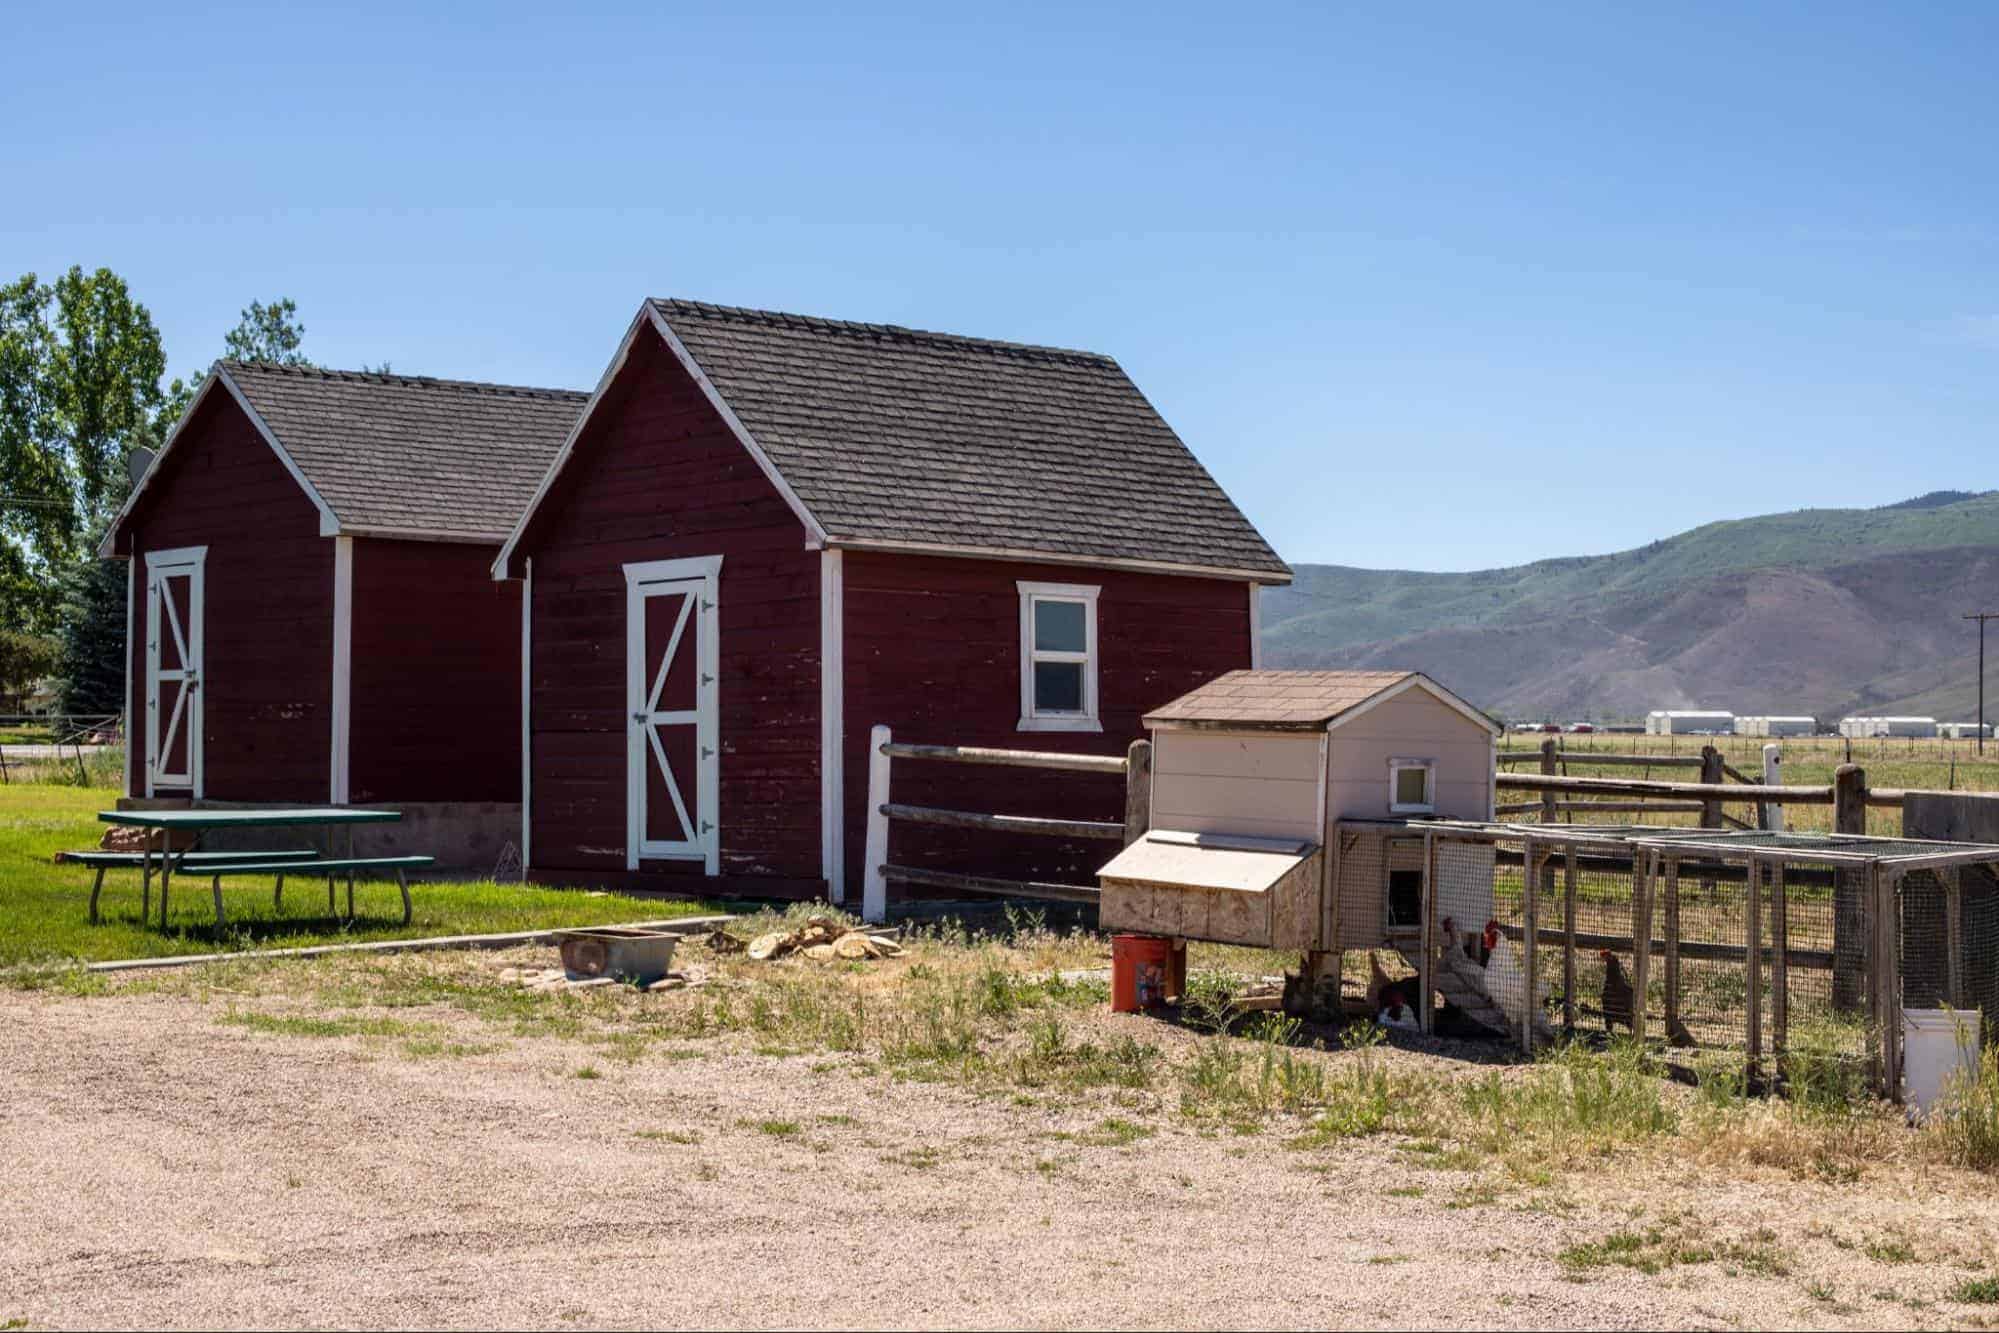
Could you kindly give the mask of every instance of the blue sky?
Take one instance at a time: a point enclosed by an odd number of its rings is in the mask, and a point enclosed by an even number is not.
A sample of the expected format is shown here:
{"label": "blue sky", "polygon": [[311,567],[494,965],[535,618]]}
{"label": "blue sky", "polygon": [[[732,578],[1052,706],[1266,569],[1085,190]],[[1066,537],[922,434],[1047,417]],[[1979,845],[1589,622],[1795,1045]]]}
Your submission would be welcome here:
{"label": "blue sky", "polygon": [[1992,170],[1999,8],[1943,5],[1365,6],[875,7],[519,6],[497,2],[479,16],[354,4],[303,11],[71,4],[15,9],[0,133],[11,197],[0,211],[0,269],[109,265],[126,276],[161,326],[177,372],[205,365],[248,300],[296,298],[316,361],[517,382],[591,386],[643,295],[674,295],[1101,350],[1116,356],[1287,559],[1448,570],[1626,548],[1717,518],[1808,506],[1878,504],[1933,489],[1999,487],[1999,174]]}

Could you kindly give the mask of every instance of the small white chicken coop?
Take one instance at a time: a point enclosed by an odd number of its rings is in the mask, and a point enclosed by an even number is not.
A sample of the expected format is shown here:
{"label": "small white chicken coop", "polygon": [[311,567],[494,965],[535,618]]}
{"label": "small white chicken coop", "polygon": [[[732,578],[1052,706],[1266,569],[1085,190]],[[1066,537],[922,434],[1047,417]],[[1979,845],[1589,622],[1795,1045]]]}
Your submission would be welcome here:
{"label": "small white chicken coop", "polygon": [[1308,971],[1337,984],[1339,953],[1352,949],[1395,948],[1421,970],[1425,924],[1450,919],[1459,934],[1478,931],[1493,914],[1493,862],[1489,845],[1440,860],[1430,852],[1423,821],[1492,819],[1497,723],[1436,682],[1417,672],[1243,670],[1229,673],[1147,715],[1154,750],[1149,832],[1099,871],[1103,928],[1304,952]]}

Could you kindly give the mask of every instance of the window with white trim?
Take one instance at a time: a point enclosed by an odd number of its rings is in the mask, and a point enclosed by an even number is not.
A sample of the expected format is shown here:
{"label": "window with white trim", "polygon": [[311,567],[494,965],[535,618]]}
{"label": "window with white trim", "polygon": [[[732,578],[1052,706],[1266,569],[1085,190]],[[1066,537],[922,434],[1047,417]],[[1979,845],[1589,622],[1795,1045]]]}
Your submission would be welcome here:
{"label": "window with white trim", "polygon": [[1391,814],[1433,813],[1435,808],[1434,781],[1435,762],[1429,759],[1398,758],[1389,760],[1389,810]]}
{"label": "window with white trim", "polygon": [[1097,586],[1019,581],[1021,624],[1021,714],[1018,729],[1028,731],[1099,731],[1097,677]]}

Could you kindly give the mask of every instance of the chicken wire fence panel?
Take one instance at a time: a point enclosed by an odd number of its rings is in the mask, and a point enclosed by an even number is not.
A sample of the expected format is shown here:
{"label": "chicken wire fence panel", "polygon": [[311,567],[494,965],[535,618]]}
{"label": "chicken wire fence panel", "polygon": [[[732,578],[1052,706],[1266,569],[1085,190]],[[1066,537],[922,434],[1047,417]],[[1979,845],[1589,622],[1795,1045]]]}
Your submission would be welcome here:
{"label": "chicken wire fence panel", "polygon": [[[1988,1015],[1999,1015],[1999,884],[1988,865],[1975,865],[1911,871],[1899,877],[1897,900],[1900,916],[1899,949],[1899,995],[1904,1010],[1955,1008],[1978,1010]],[[1990,1022],[1980,1025],[1986,1042],[1994,1040]]]}

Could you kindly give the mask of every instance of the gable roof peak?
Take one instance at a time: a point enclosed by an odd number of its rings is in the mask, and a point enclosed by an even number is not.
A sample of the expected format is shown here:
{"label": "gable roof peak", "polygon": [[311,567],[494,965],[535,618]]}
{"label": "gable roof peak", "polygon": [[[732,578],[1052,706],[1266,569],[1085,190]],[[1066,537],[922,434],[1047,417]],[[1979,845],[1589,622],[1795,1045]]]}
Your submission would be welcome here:
{"label": "gable roof peak", "polygon": [[1073,363],[1097,368],[1118,369],[1116,361],[1109,356],[1085,350],[1021,343],[911,328],[899,325],[840,320],[786,312],[723,305],[678,298],[652,298],[650,303],[670,324],[677,314],[773,329],[790,329],[884,342],[899,342],[921,347],[957,349],[1030,360]]}
{"label": "gable roof peak", "polygon": [[216,368],[228,373],[231,377],[269,375],[354,385],[424,389],[550,401],[583,403],[590,397],[588,391],[465,380],[408,374],[391,370],[372,371],[222,358],[215,363]]}

